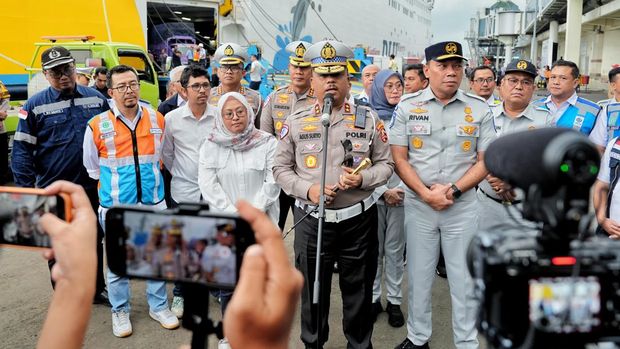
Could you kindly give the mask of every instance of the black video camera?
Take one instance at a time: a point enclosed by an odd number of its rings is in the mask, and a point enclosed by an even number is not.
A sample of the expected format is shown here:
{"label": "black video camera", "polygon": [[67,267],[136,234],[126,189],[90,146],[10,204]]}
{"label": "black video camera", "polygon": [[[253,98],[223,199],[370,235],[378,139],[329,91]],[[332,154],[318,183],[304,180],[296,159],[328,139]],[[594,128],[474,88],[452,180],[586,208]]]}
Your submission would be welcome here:
{"label": "black video camera", "polygon": [[598,172],[599,155],[595,147],[580,133],[566,129],[539,129],[504,136],[492,143],[485,154],[485,164],[492,174],[525,192],[523,207],[523,218],[543,224],[540,233],[536,236],[503,232],[480,232],[471,242],[467,256],[468,266],[474,280],[474,294],[479,303],[478,328],[486,338],[491,348],[583,348],[589,343],[620,342],[620,316],[616,311],[620,305],[620,243],[601,237],[590,237],[589,192]]}

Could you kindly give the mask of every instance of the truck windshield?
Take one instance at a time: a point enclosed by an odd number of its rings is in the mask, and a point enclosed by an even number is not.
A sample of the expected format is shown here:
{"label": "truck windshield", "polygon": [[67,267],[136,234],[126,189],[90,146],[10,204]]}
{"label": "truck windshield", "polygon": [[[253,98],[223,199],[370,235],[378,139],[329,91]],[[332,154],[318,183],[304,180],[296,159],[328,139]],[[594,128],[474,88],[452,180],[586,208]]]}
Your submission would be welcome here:
{"label": "truck windshield", "polygon": [[119,63],[133,67],[138,73],[140,81],[150,82],[148,83],[154,84],[154,73],[151,65],[149,61],[145,55],[141,52],[137,51],[123,50],[118,50]]}

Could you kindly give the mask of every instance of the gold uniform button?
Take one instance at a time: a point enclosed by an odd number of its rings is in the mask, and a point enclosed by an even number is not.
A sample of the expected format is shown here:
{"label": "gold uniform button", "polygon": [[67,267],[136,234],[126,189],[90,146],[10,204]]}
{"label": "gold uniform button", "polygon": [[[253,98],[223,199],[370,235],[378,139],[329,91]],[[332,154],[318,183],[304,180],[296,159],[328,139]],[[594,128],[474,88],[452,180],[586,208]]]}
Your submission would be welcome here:
{"label": "gold uniform button", "polygon": [[462,150],[466,152],[471,150],[471,141],[467,140],[468,141],[464,141],[461,146]]}
{"label": "gold uniform button", "polygon": [[415,149],[419,149],[423,146],[423,142],[421,138],[417,137],[416,137],[412,140],[412,144]]}

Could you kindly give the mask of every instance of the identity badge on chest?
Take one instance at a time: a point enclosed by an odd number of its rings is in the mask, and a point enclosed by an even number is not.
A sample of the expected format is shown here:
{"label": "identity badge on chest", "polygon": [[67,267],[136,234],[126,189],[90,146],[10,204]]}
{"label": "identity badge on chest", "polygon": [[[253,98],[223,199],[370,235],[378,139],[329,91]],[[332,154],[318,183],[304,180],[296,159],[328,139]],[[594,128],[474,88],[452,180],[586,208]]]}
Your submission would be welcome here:
{"label": "identity badge on chest", "polygon": [[429,122],[416,122],[414,123],[407,123],[407,135],[430,135],[431,133],[431,123]]}

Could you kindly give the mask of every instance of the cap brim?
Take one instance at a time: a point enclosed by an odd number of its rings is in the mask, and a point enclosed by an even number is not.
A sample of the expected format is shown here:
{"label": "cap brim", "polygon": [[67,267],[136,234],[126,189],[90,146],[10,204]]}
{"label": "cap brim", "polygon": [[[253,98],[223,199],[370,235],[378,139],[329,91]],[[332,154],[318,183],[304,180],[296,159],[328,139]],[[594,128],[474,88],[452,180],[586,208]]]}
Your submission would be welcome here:
{"label": "cap brim", "polygon": [[460,55],[452,54],[447,54],[449,55],[444,55],[433,58],[432,60],[437,61],[443,61],[445,60],[458,58],[459,59],[467,60],[468,59]]}
{"label": "cap brim", "polygon": [[74,58],[72,57],[63,57],[65,58],[60,58],[56,60],[51,61],[41,67],[45,70],[53,68],[57,66],[74,62]]}
{"label": "cap brim", "polygon": [[537,78],[537,74],[528,71],[516,69],[512,69],[510,70],[506,70],[504,74],[504,76],[509,73],[524,73],[529,75],[535,78],[536,76]]}
{"label": "cap brim", "polygon": [[325,66],[327,65],[322,65],[320,66],[316,66],[313,68],[314,72],[315,72],[321,75],[337,74],[346,70],[346,66],[340,65],[333,65]]}
{"label": "cap brim", "polygon": [[228,57],[230,58],[224,58],[219,61],[219,64],[231,65],[236,64],[244,63],[244,61],[242,59],[238,58],[232,58]]}
{"label": "cap brim", "polygon": [[312,65],[310,64],[312,63],[301,60],[298,60],[293,58],[292,57],[289,61],[291,65],[299,67],[308,67]]}

